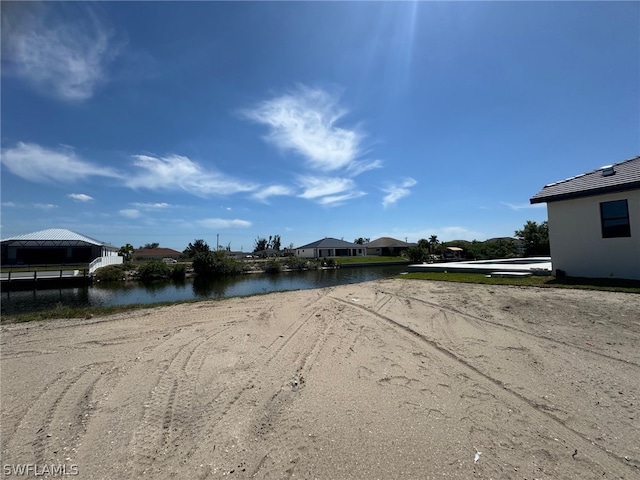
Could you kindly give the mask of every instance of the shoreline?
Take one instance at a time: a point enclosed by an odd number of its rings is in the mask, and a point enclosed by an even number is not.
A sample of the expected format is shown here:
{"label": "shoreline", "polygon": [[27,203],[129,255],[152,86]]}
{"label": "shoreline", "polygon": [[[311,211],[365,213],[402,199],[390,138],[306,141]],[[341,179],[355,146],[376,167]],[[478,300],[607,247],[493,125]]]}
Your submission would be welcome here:
{"label": "shoreline", "polygon": [[4,464],[76,464],[81,478],[131,478],[146,474],[158,478],[280,478],[291,475],[303,478],[513,478],[593,478],[593,471],[608,478],[631,478],[640,472],[640,444],[637,431],[637,407],[640,397],[640,308],[636,298],[622,293],[479,285],[385,279],[356,284],[149,308],[90,318],[3,325],[1,351],[1,446]]}

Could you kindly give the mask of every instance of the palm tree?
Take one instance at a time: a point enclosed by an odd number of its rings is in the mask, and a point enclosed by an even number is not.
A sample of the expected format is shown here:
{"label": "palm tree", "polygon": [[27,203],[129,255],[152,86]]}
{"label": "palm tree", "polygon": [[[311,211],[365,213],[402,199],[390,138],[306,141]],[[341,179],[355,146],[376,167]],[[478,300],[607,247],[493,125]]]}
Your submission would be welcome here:
{"label": "palm tree", "polygon": [[124,257],[124,262],[128,262],[131,261],[135,249],[134,248],[131,244],[127,243],[127,244],[121,247],[118,252],[120,256]]}
{"label": "palm tree", "polygon": [[428,242],[429,246],[429,251],[430,253],[434,253],[435,249],[436,246],[440,243],[438,239],[437,240],[437,235],[431,235]]}

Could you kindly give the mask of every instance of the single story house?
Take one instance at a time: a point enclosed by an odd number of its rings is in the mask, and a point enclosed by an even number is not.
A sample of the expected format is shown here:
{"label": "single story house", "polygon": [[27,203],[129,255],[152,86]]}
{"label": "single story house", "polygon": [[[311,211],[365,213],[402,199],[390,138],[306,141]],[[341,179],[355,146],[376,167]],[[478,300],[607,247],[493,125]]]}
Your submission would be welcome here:
{"label": "single story house", "polygon": [[547,185],[529,200],[532,204],[547,203],[549,235],[552,265],[557,274],[578,277],[640,279],[640,156]]}
{"label": "single story house", "polygon": [[161,260],[165,258],[171,258],[177,260],[181,257],[182,253],[170,248],[142,248],[134,250],[132,258],[135,260]]}
{"label": "single story house", "polygon": [[117,257],[119,248],[112,245],[66,229],[47,229],[0,240],[1,248],[1,261],[3,266],[20,265],[55,265],[88,263],[98,258],[105,257]]}
{"label": "single story house", "polygon": [[376,256],[397,256],[403,251],[407,250],[409,247],[418,245],[415,243],[409,243],[389,237],[381,237],[363,245],[366,247],[366,254]]}
{"label": "single story house", "polygon": [[325,238],[300,247],[296,247],[296,256],[306,258],[324,258],[333,257],[356,256],[365,256],[365,246],[329,237]]}
{"label": "single story house", "polygon": [[261,250],[251,253],[252,256],[258,258],[268,258],[281,256],[282,252],[279,250],[269,248],[267,249]]}

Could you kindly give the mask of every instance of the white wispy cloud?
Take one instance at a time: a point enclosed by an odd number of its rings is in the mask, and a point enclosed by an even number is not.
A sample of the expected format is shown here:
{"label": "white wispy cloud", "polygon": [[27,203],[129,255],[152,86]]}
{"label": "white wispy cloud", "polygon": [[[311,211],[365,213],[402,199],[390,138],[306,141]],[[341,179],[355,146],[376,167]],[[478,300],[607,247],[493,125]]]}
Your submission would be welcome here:
{"label": "white wispy cloud", "polygon": [[525,209],[546,208],[546,204],[542,203],[536,204],[514,204],[506,202],[502,202],[502,204],[506,206],[515,211],[523,210]]}
{"label": "white wispy cloud", "polygon": [[252,198],[263,202],[267,202],[270,197],[277,196],[290,196],[295,194],[294,189],[290,187],[282,185],[272,185],[261,189],[253,194]]}
{"label": "white wispy cloud", "polygon": [[72,193],[67,195],[68,197],[73,199],[74,200],[82,202],[88,202],[93,200],[93,197],[90,196],[86,194],[85,194]]}
{"label": "white wispy cloud", "polygon": [[347,201],[356,198],[366,195],[366,193],[361,191],[354,191],[341,195],[331,195],[320,198],[318,201],[319,204],[327,206],[337,206],[341,205]]}
{"label": "white wispy cloud", "polygon": [[35,203],[32,205],[36,208],[44,210],[48,210],[58,208],[58,205],[52,204]]}
{"label": "white wispy cloud", "polygon": [[301,198],[316,200],[322,197],[333,196],[354,190],[356,186],[354,180],[347,178],[329,177],[305,176],[301,176],[297,179],[303,189],[303,193],[297,196]]}
{"label": "white wispy cloud", "polygon": [[383,162],[380,160],[371,160],[373,161],[366,160],[361,161],[354,161],[347,167],[346,172],[352,176],[357,176],[367,171],[384,167],[383,166]]}
{"label": "white wispy cloud", "polygon": [[123,209],[119,211],[119,214],[124,217],[134,219],[139,218],[141,215],[140,211],[136,209]]}
{"label": "white wispy cloud", "polygon": [[201,226],[207,228],[246,228],[251,226],[252,224],[250,221],[239,219],[208,218],[210,219],[203,219],[196,222]]}
{"label": "white wispy cloud", "polygon": [[284,151],[291,151],[302,156],[310,168],[325,172],[351,167],[354,173],[361,173],[371,168],[377,168],[379,161],[355,163],[362,153],[361,143],[364,136],[354,128],[337,127],[337,123],[347,112],[344,108],[340,107],[336,98],[323,90],[300,86],[295,91],[260,103],[256,108],[240,112],[247,118],[269,127],[269,133],[265,139]]}
{"label": "white wispy cloud", "polygon": [[13,174],[30,181],[47,183],[52,182],[69,183],[92,176],[98,176],[119,178],[121,175],[113,169],[97,165],[80,158],[70,147],[62,147],[57,150],[50,149],[36,144],[19,142],[16,146],[3,151],[1,161]]}
{"label": "white wispy cloud", "polygon": [[385,208],[389,206],[394,204],[402,198],[409,196],[411,192],[410,188],[416,185],[417,181],[411,178],[407,178],[398,184],[393,184],[389,186],[381,189],[388,195],[384,196],[382,204]]}
{"label": "white wispy cloud", "polygon": [[13,208],[19,206],[16,203],[12,202],[2,202],[1,205],[3,207]]}
{"label": "white wispy cloud", "polygon": [[126,184],[132,188],[144,188],[152,190],[183,190],[193,194],[202,196],[217,195],[227,195],[242,192],[250,192],[257,189],[258,185],[251,182],[247,182],[234,179],[223,174],[205,169],[197,163],[184,156],[178,155],[171,155],[163,157],[158,157],[147,155],[134,155],[134,164],[138,171],[132,173],[126,180]]}
{"label": "white wispy cloud", "polygon": [[63,7],[44,5],[39,5],[31,8],[16,9],[3,9],[3,52],[7,53],[10,70],[25,79],[39,91],[44,94],[71,101],[81,101],[92,97],[97,87],[106,80],[106,67],[116,54],[117,49],[114,44],[112,34],[103,24],[91,8],[86,6],[68,6]]}
{"label": "white wispy cloud", "polygon": [[131,204],[131,205],[138,208],[150,210],[161,210],[171,208],[174,206],[172,205],[164,202],[156,203],[141,203],[135,202]]}

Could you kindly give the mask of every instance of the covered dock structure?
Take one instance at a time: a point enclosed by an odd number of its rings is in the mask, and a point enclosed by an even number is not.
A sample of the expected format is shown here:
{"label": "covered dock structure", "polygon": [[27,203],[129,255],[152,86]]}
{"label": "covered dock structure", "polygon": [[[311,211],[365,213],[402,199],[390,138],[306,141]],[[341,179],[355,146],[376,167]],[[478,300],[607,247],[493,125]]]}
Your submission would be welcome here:
{"label": "covered dock structure", "polygon": [[113,257],[113,263],[122,263],[122,257],[118,257],[119,248],[112,245],[66,229],[49,229],[7,238],[0,240],[1,248],[1,263],[3,267],[13,266],[62,265],[89,263],[99,258]]}

